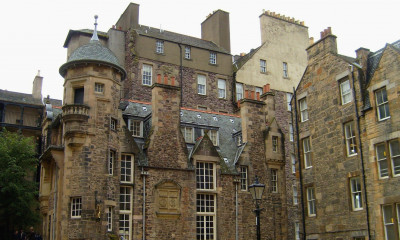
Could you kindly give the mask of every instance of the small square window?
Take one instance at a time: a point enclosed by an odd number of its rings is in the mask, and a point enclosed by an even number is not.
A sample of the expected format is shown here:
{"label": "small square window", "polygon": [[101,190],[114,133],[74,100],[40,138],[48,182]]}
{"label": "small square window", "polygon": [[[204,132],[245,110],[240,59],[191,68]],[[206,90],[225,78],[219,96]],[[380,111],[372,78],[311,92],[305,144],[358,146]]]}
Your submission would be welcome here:
{"label": "small square window", "polygon": [[210,52],[210,54],[209,63],[214,65],[217,64],[217,54],[214,52]]}
{"label": "small square window", "polygon": [[266,73],[267,69],[266,71],[267,67],[266,64],[266,60],[260,59],[260,72],[262,73]]}
{"label": "small square window", "polygon": [[80,197],[74,197],[72,198],[71,199],[71,218],[81,218],[82,206],[82,198]]}
{"label": "small square window", "polygon": [[189,46],[185,46],[185,59],[191,59],[191,48]]}
{"label": "small square window", "polygon": [[165,53],[164,52],[164,42],[160,40],[157,40],[156,43],[156,53],[161,54]]}
{"label": "small square window", "polygon": [[104,84],[99,83],[95,83],[95,93],[104,93]]}

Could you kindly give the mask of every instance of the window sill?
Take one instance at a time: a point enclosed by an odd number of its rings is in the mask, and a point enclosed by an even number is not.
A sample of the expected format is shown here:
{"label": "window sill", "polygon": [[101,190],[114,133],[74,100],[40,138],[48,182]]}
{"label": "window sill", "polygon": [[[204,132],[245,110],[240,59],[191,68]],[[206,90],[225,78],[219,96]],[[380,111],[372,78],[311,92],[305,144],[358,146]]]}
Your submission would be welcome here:
{"label": "window sill", "polygon": [[210,63],[208,64],[212,66],[218,67],[218,64],[214,64]]}
{"label": "window sill", "polygon": [[391,118],[390,116],[382,119],[378,119],[378,122],[382,122]]}
{"label": "window sill", "polygon": [[184,60],[190,61],[194,61],[190,58],[184,58]]}
{"label": "window sill", "polygon": [[305,119],[307,120],[301,120],[301,123],[306,122],[310,119]]}
{"label": "window sill", "polygon": [[148,85],[149,84],[143,84],[142,82],[142,86],[147,87],[152,87],[152,84]]}
{"label": "window sill", "polygon": [[203,96],[208,96],[205,94],[198,93],[198,95]]}
{"label": "window sill", "polygon": [[347,155],[347,157],[353,157],[358,155],[356,152],[355,154]]}
{"label": "window sill", "polygon": [[358,208],[360,209],[352,209],[352,212],[359,212],[365,209],[361,208]]}
{"label": "window sill", "polygon": [[308,215],[308,217],[316,217],[316,214],[311,214],[313,215]]}
{"label": "window sill", "polygon": [[305,167],[305,170],[310,169],[312,169],[312,166],[308,166],[310,167]]}
{"label": "window sill", "polygon": [[159,52],[155,52],[156,55],[166,56],[164,52],[160,53]]}

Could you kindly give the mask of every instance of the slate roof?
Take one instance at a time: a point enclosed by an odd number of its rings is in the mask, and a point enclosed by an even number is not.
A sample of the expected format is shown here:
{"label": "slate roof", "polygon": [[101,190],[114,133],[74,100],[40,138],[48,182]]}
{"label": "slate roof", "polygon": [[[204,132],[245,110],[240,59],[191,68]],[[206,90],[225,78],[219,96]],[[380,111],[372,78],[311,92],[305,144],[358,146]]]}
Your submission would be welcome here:
{"label": "slate roof", "polygon": [[126,71],[119,63],[117,58],[111,50],[104,46],[97,40],[92,40],[87,44],[83,45],[76,49],[70,56],[67,62],[60,67],[59,72],[63,77],[65,76],[67,69],[75,64],[82,63],[99,63],[107,65],[116,69],[122,73],[122,79],[125,79],[126,75]]}
{"label": "slate roof", "polygon": [[247,61],[253,57],[253,56],[265,43],[255,49],[251,49],[251,51],[247,54],[243,56],[242,56],[237,60],[233,63],[234,71],[235,72],[239,70]]}
{"label": "slate roof", "polygon": [[[220,155],[224,160],[231,172],[235,172],[234,166],[243,148],[237,147],[235,140],[232,136],[236,133],[241,131],[241,118],[233,115],[216,113],[185,108],[181,108],[181,124],[206,129],[218,129],[219,139],[219,146],[216,148]],[[152,109],[151,104],[137,101],[125,101],[126,108],[123,109],[123,116],[144,118],[150,116]],[[189,150],[191,151],[196,143],[194,144],[187,144]],[[140,140],[139,146],[142,142]]]}
{"label": "slate roof", "polygon": [[[93,35],[93,30],[91,29],[82,29],[78,30],[69,30],[68,34],[63,46],[64,48],[68,47],[68,44],[72,37],[72,36],[76,34],[79,35],[81,34],[90,37]],[[108,39],[108,36],[106,32],[99,31],[97,30],[98,37],[101,39]]]}
{"label": "slate roof", "polygon": [[37,105],[39,106],[43,105],[43,104],[41,99],[34,98],[32,94],[28,94],[3,90],[0,89],[0,101],[3,101],[17,103],[33,105]]}
{"label": "slate roof", "polygon": [[227,54],[231,54],[228,51],[221,47],[210,41],[205,40],[189,36],[168,31],[155,28],[147,26],[141,25],[139,27],[135,29],[137,33],[141,35],[159,39],[178,43],[185,45],[196,47],[213,51]]}

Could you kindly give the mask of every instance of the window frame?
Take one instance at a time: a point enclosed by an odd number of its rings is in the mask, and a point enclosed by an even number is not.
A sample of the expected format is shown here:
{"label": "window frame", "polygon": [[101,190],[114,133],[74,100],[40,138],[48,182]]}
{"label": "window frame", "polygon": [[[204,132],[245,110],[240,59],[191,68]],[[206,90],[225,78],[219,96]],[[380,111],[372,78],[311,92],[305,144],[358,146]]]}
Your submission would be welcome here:
{"label": "window frame", "polygon": [[346,144],[346,148],[347,156],[348,157],[354,156],[358,154],[357,147],[356,134],[354,121],[351,121],[344,124],[344,135]]}
{"label": "window frame", "polygon": [[[125,240],[129,240],[131,239],[132,231],[132,214],[133,194],[133,187],[131,186],[125,186],[121,185],[120,188],[120,198],[121,200],[121,195],[123,195],[123,203],[120,199],[119,205],[120,204],[118,228],[118,233],[125,236],[128,235],[128,238],[125,238]],[[122,216],[126,217],[127,215],[128,219],[127,221],[124,217],[124,219],[122,219],[123,223],[128,222],[128,226],[126,227],[124,223],[123,229],[124,228],[128,228],[128,234],[121,234],[121,219]],[[123,193],[122,189],[125,189]],[[129,197],[127,199],[126,195],[127,196]]]}
{"label": "window frame", "polygon": [[278,193],[278,169],[271,169],[271,192],[274,193]]}
{"label": "window frame", "polygon": [[296,172],[296,159],[295,154],[291,153],[291,157],[292,169],[292,173],[295,174]]}
{"label": "window frame", "polygon": [[[302,143],[303,141],[303,150],[304,168],[307,169],[312,168],[312,158],[311,153],[312,153],[310,137],[305,137],[307,138],[303,138]],[[306,145],[307,145],[308,148],[306,148]],[[306,142],[307,144],[305,144]]]}
{"label": "window frame", "polygon": [[160,40],[156,40],[156,53],[159,54],[164,54],[164,41]]}
{"label": "window frame", "polygon": [[309,217],[313,217],[316,216],[316,205],[315,192],[315,188],[313,187],[307,187],[306,190],[307,196],[306,194],[307,200],[307,209],[308,215]]}
{"label": "window frame", "polygon": [[219,131],[214,129],[210,129],[208,132],[208,135],[214,146],[219,146]]}
{"label": "window frame", "polygon": [[[194,129],[193,127],[185,126],[181,126],[181,131],[183,135],[184,139],[186,143],[194,143]],[[188,141],[187,136],[188,136],[187,131],[189,128],[191,132],[190,141]]]}
{"label": "window frame", "polygon": [[[363,210],[363,201],[362,192],[361,181],[359,177],[354,177],[349,179],[351,180],[349,181],[350,185],[350,189],[352,206],[352,210],[354,211],[358,211]],[[356,181],[356,185],[352,184]],[[356,188],[356,189],[354,188],[355,186]],[[358,195],[358,200],[357,198]]]}
{"label": "window frame", "polygon": [[[243,83],[237,83],[235,84],[236,92],[236,101],[238,101],[242,99],[243,99],[244,95],[243,97],[244,92]],[[240,98],[239,96],[240,94]]]}
{"label": "window frame", "polygon": [[266,60],[262,59],[260,59],[260,72],[262,73],[266,73],[267,71],[267,67]]}
{"label": "window frame", "polygon": [[294,141],[294,133],[293,124],[291,123],[289,123],[289,141],[292,142]]}
{"label": "window frame", "polygon": [[[389,178],[389,165],[387,159],[386,148],[386,144],[384,141],[383,143],[379,143],[375,145],[376,160],[378,168],[378,175],[379,179],[384,179]],[[380,155],[378,149],[378,148],[382,146],[384,151],[383,154],[382,158],[380,158]],[[383,172],[383,174],[382,173],[382,166],[380,165],[385,165],[386,163],[386,172],[388,173]],[[385,174],[384,176],[382,175],[384,174]]]}
{"label": "window frame", "polygon": [[[216,194],[206,193],[197,193],[196,196],[196,239],[204,240],[206,239],[216,239],[216,228],[217,198]],[[212,205],[206,205],[211,202],[211,195],[212,197]],[[208,209],[212,209],[214,211],[205,211]],[[208,235],[206,235],[210,233],[212,234],[212,238]],[[212,233],[206,230],[212,229]],[[205,197],[202,199],[198,198],[201,196]],[[202,232],[204,236],[199,236]],[[202,229],[202,231],[199,232],[199,229]],[[204,211],[201,210],[204,209]],[[200,207],[200,212],[199,210]]]}
{"label": "window frame", "polygon": [[216,65],[217,63],[217,53],[215,52],[210,52],[209,59],[209,63],[212,65]]}
{"label": "window frame", "polygon": [[149,64],[142,64],[142,85],[149,86],[153,85],[152,84],[152,80],[153,76],[152,72],[153,70],[153,66]]}
{"label": "window frame", "polygon": [[[128,154],[125,153],[121,154],[121,169],[120,182],[129,184],[133,183],[134,175],[134,155],[132,154]],[[130,163],[130,167],[127,166],[127,163]],[[129,160],[127,159],[128,155],[130,159]],[[126,180],[129,178],[131,180]]]}
{"label": "window frame", "polygon": [[[399,177],[400,175],[400,143],[399,139],[393,139],[388,142],[390,158],[390,162],[391,166],[392,174],[393,177]],[[394,154],[392,148],[393,150],[392,143],[397,142],[398,147],[397,148],[399,152],[398,151],[397,155],[393,156]],[[396,166],[395,161],[394,157],[395,158],[398,160],[399,164],[397,165]],[[398,172],[396,175],[396,171],[398,168]]]}
{"label": "window frame", "polygon": [[95,82],[94,91],[96,94],[104,94],[104,87],[105,85],[103,83]]}
{"label": "window frame", "polygon": [[258,92],[260,97],[261,97],[263,93],[263,89],[260,87],[255,87],[255,93],[257,98],[257,92]]}
{"label": "window frame", "polygon": [[278,152],[279,140],[278,136],[272,136],[272,151],[276,153]]}
{"label": "window frame", "polygon": [[287,62],[283,62],[283,76],[284,78],[288,78],[289,77],[288,74],[288,63]]}
{"label": "window frame", "polygon": [[[196,190],[200,191],[204,191],[206,192],[213,191],[213,193],[216,189],[216,168],[215,163],[212,162],[198,161],[196,163]],[[212,187],[207,187],[207,186],[211,186]]]}
{"label": "window frame", "polygon": [[293,205],[298,205],[298,192],[297,185],[295,184],[292,185],[293,201]]}
{"label": "window frame", "polygon": [[[390,118],[389,102],[387,93],[386,88],[387,87],[385,87],[375,90],[374,94],[375,96],[376,109],[378,120],[378,121],[382,121]],[[382,96],[382,101],[380,104],[378,101],[378,93],[380,93],[381,92],[385,94],[383,95]],[[385,111],[385,117],[381,118],[381,106],[383,106],[383,108]],[[384,96],[386,96],[386,101],[384,100]]]}
{"label": "window frame", "polygon": [[[128,119],[128,130],[132,132],[132,136],[135,137],[143,137],[143,121],[136,119]],[[137,123],[139,123],[139,135],[137,134],[134,133],[137,132],[138,129],[135,129],[138,127],[134,124]]]}
{"label": "window frame", "polygon": [[293,95],[292,93],[287,92],[286,95],[287,106],[287,110],[290,111],[292,110],[291,102]]}
{"label": "window frame", "polygon": [[110,129],[114,131],[118,130],[117,129],[117,120],[115,118],[111,117],[110,120]]}
{"label": "window frame", "polygon": [[78,219],[82,217],[82,197],[71,197],[71,206],[70,204],[71,210],[70,215],[71,219]]}
{"label": "window frame", "polygon": [[[197,74],[197,94],[202,95],[207,95],[207,79],[206,75],[201,74]],[[204,89],[200,87],[203,86],[204,88]]]}
{"label": "window frame", "polygon": [[299,222],[295,222],[295,240],[300,240],[300,226]]}
{"label": "window frame", "polygon": [[[218,98],[222,99],[226,99],[226,80],[224,79],[218,79]],[[221,86],[222,84],[224,86]],[[221,94],[222,92],[222,96]],[[221,85],[220,84],[221,82]]]}
{"label": "window frame", "polygon": [[113,176],[114,172],[114,167],[116,159],[116,151],[112,149],[109,149],[108,153],[107,170],[109,176]]}
{"label": "window frame", "polygon": [[240,187],[241,191],[247,191],[248,189],[248,167],[246,166],[240,166]]}
{"label": "window frame", "polygon": [[191,47],[189,46],[185,46],[185,51],[184,49],[185,53],[185,59],[191,59]]}
{"label": "window frame", "polygon": [[111,232],[112,230],[112,217],[113,219],[112,207],[108,207],[108,210],[106,215],[107,221],[107,232]]}
{"label": "window frame", "polygon": [[[347,103],[351,103],[353,100],[352,94],[352,90],[351,86],[350,81],[351,80],[347,79],[340,82],[340,91],[341,101],[341,105],[346,105]],[[348,95],[349,97],[349,98],[346,102],[345,99]],[[348,85],[348,89],[343,88],[345,87],[343,86]],[[348,92],[345,92],[346,91]]]}
{"label": "window frame", "polygon": [[[381,209],[382,213],[382,221],[384,230],[385,240],[392,240],[388,238],[388,235],[387,230],[388,226],[392,226],[393,230],[393,234],[396,235],[396,224],[394,220],[393,222],[393,219],[397,219],[395,215],[397,214],[393,215],[393,204],[384,204],[386,205],[382,205]],[[388,217],[392,220],[390,222],[385,221],[388,220],[385,213],[386,211],[383,209],[386,207],[390,207],[390,214],[392,215]]]}
{"label": "window frame", "polygon": [[299,106],[301,118],[301,122],[304,122],[309,120],[308,111],[307,98],[305,97],[299,100]]}

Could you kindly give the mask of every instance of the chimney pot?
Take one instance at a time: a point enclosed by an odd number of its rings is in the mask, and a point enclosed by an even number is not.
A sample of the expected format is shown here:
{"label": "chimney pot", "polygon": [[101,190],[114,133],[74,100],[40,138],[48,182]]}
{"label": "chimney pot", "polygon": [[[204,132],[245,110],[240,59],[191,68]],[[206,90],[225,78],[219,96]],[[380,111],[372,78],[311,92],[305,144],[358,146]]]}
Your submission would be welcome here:
{"label": "chimney pot", "polygon": [[264,92],[270,92],[270,84],[269,83],[265,85],[266,89],[265,88],[266,91]]}
{"label": "chimney pot", "polygon": [[174,86],[175,86],[175,77],[171,77],[171,85]]}
{"label": "chimney pot", "polygon": [[168,85],[168,76],[166,75],[164,75],[164,84]]}
{"label": "chimney pot", "polygon": [[161,83],[161,74],[157,74],[157,83]]}
{"label": "chimney pot", "polygon": [[251,99],[254,100],[255,98],[255,92],[253,91],[251,91]]}
{"label": "chimney pot", "polygon": [[249,97],[249,90],[245,90],[245,99],[248,99]]}
{"label": "chimney pot", "polygon": [[256,92],[256,100],[260,101],[260,92]]}

